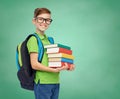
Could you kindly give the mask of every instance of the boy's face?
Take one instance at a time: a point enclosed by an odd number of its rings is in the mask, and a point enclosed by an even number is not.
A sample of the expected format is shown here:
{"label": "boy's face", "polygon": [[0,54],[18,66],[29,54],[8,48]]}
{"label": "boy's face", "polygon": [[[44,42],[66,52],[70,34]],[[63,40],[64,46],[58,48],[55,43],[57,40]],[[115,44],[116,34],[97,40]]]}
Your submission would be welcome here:
{"label": "boy's face", "polygon": [[49,26],[52,21],[51,19],[51,15],[46,13],[42,14],[41,14],[37,16],[37,17],[33,19],[33,23],[36,27],[37,30],[43,32],[47,29],[48,29]]}

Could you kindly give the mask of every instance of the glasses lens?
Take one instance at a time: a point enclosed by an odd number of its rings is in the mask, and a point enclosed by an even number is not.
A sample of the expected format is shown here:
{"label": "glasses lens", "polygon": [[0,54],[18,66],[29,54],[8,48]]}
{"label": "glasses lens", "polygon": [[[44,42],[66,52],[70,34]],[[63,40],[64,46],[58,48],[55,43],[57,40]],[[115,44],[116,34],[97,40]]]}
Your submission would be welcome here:
{"label": "glasses lens", "polygon": [[37,20],[40,24],[41,23],[45,20],[43,18],[39,17],[38,16]]}
{"label": "glasses lens", "polygon": [[46,19],[45,23],[46,22],[48,24],[50,24],[52,21],[52,19]]}
{"label": "glasses lens", "polygon": [[52,19],[47,18],[47,19],[40,17],[38,17],[36,18],[38,23],[43,23],[45,20],[45,23],[50,24],[52,21]]}

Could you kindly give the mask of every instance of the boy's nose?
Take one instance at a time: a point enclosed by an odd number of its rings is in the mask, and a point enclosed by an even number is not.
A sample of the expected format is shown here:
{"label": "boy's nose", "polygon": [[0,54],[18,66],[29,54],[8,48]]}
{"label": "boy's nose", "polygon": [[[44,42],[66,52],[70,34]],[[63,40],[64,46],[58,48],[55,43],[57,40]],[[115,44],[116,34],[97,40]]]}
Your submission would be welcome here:
{"label": "boy's nose", "polygon": [[44,20],[43,23],[46,23],[46,20]]}

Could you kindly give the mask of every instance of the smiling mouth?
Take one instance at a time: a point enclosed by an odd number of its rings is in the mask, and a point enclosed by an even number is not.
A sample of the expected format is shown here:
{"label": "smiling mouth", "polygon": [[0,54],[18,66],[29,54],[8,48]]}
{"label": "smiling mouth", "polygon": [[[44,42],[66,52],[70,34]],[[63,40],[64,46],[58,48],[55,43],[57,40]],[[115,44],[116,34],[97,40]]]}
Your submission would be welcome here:
{"label": "smiling mouth", "polygon": [[42,26],[40,27],[46,28],[48,26]]}
{"label": "smiling mouth", "polygon": [[46,25],[42,25],[40,24],[41,27],[48,27]]}

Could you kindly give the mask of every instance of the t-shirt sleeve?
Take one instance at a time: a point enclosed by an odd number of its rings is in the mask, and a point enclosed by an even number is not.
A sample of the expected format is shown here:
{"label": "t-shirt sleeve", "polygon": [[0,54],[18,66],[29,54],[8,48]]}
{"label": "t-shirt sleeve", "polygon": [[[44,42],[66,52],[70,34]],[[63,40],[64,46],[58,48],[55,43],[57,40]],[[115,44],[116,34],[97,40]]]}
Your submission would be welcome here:
{"label": "t-shirt sleeve", "polygon": [[33,52],[37,52],[38,54],[38,48],[37,39],[33,36],[28,40],[27,45],[28,51],[29,53]]}

